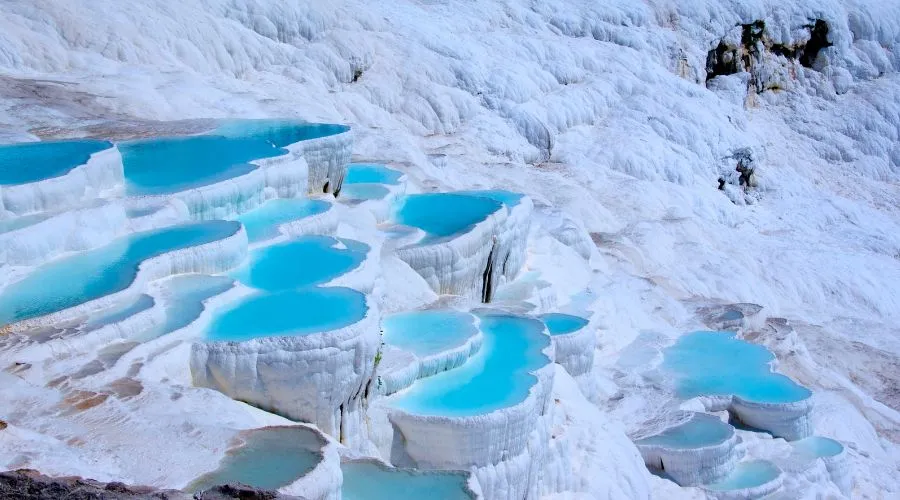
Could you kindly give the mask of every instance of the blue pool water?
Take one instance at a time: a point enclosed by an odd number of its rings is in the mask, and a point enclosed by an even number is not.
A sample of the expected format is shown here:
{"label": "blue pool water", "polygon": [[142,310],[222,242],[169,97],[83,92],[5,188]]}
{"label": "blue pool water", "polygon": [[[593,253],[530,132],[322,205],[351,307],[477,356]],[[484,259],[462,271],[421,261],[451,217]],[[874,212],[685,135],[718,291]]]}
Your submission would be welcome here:
{"label": "blue pool water", "polygon": [[484,335],[484,344],[476,354],[460,367],[417,381],[410,389],[394,398],[393,406],[413,414],[458,417],[481,415],[522,402],[537,379],[530,373],[551,361],[541,352],[551,341],[544,333],[544,324],[537,320],[509,315],[481,315],[481,329]]}
{"label": "blue pool water", "polygon": [[120,145],[123,159],[128,195],[157,195],[173,193],[212,184],[248,173],[256,168],[250,161],[287,154],[286,146],[301,141],[336,134],[349,130],[347,126],[327,124],[313,124],[287,120],[229,120],[209,134],[191,136],[158,138],[127,142]]}
{"label": "blue pool water", "polygon": [[126,209],[126,216],[129,218],[138,218],[147,216],[152,214],[160,210],[162,208],[159,206],[150,206],[146,207]]}
{"label": "blue pool water", "polygon": [[364,260],[369,249],[368,245],[354,240],[315,235],[310,235],[286,242],[254,250],[246,263],[232,273],[234,278],[251,287],[268,291],[275,291],[325,283],[359,266]]}
{"label": "blue pool water", "polygon": [[156,195],[169,194],[216,183],[246,174],[258,168],[249,161],[286,154],[287,150],[275,146],[270,143],[249,138],[233,138],[209,135],[142,140],[120,144],[125,174],[127,193],[131,195]]}
{"label": "blue pool water", "polygon": [[347,184],[345,183],[342,188],[340,197],[353,200],[377,200],[385,198],[389,194],[389,190],[381,184]]}
{"label": "blue pool water", "polygon": [[665,350],[662,367],[675,375],[678,395],[686,399],[702,395],[735,395],[749,401],[764,403],[787,403],[800,401],[810,397],[811,392],[785,376],[771,371],[770,364],[775,358],[766,348],[737,339],[733,332],[694,332],[683,336],[673,345]]}
{"label": "blue pool water", "polygon": [[344,180],[344,184],[382,184],[397,185],[402,176],[401,172],[389,168],[383,165],[375,164],[351,164],[348,167]]}
{"label": "blue pool water", "polygon": [[304,335],[336,329],[347,326],[363,318],[367,310],[365,296],[356,290],[340,287],[331,287],[321,288],[311,287],[302,289],[250,295],[234,304],[214,318],[206,333],[208,339],[214,341],[244,341],[262,337]]}
{"label": "blue pool water", "polygon": [[237,218],[245,227],[250,242],[257,242],[272,238],[279,235],[279,226],[288,222],[323,213],[331,208],[331,204],[321,200],[299,199],[274,199],[268,201],[259,207],[243,214]]}
{"label": "blue pool water", "polygon": [[505,190],[470,190],[468,191],[459,191],[455,193],[457,194],[478,197],[490,199],[502,203],[509,209],[514,207],[519,204],[524,195],[520,193],[517,193]]}
{"label": "blue pool water", "polygon": [[413,353],[421,358],[439,353],[462,345],[470,338],[478,333],[478,329],[475,324],[475,317],[470,314],[456,311],[444,310],[428,310],[399,313],[384,317],[382,321],[383,338],[385,343]]}
{"label": "blue pool water", "polygon": [[22,280],[11,285],[0,296],[0,324],[5,324],[53,313],[127,288],[134,281],[140,262],[165,253],[222,239],[232,235],[240,229],[240,223],[227,221],[211,221],[202,223],[188,224],[134,234],[116,240],[106,246],[54,261],[38,268]]}
{"label": "blue pool water", "polygon": [[282,148],[294,143],[338,134],[351,130],[348,126],[336,124],[311,123],[285,119],[241,119],[224,121],[210,134],[233,138],[248,139],[269,143],[277,147]]}
{"label": "blue pool water", "polygon": [[396,222],[421,229],[427,233],[432,238],[443,238],[466,232],[479,222],[484,221],[488,216],[501,208],[502,204],[494,200],[487,198],[446,193],[430,193],[406,196],[395,216]]}
{"label": "blue pool water", "polygon": [[18,185],[61,176],[66,174],[74,168],[87,162],[92,154],[112,147],[111,142],[94,140],[71,140],[61,141],[34,142],[5,145],[0,145],[0,185]]}
{"label": "blue pool water", "polygon": [[829,438],[818,436],[812,436],[791,443],[797,452],[813,458],[829,457],[839,455],[844,449],[843,445],[839,442]]}
{"label": "blue pool water", "polygon": [[314,469],[322,459],[321,449],[324,444],[319,436],[309,429],[298,427],[265,428],[253,431],[246,436],[244,444],[229,451],[216,470],[201,476],[185,488],[188,492],[198,492],[220,484],[240,483],[257,488],[273,490],[288,486]]}
{"label": "blue pool water", "polygon": [[734,431],[732,427],[713,416],[705,414],[697,413],[684,423],[668,429],[659,434],[636,441],[637,445],[655,445],[673,449],[692,449],[706,447],[720,444],[733,437]]}
{"label": "blue pool water", "polygon": [[777,479],[781,471],[772,463],[764,460],[754,460],[751,461],[739,463],[730,474],[720,481],[707,485],[706,488],[716,491],[724,491],[744,489],[756,487]]}
{"label": "blue pool water", "polygon": [[406,499],[451,500],[472,500],[467,485],[467,474],[460,472],[441,471],[424,472],[387,468],[374,463],[363,461],[342,463],[341,467],[343,474],[342,496],[343,500],[383,500]]}
{"label": "blue pool water", "polygon": [[142,294],[132,301],[115,306],[89,318],[85,323],[83,328],[85,332],[97,329],[110,324],[121,322],[127,318],[151,308],[155,303],[153,298],[146,294]]}
{"label": "blue pool water", "polygon": [[230,278],[223,276],[213,276],[198,274],[191,274],[172,277],[166,284],[165,301],[165,320],[162,324],[143,333],[139,340],[144,342],[178,330],[187,326],[196,320],[204,310],[203,301],[220,294],[232,288],[234,284]]}
{"label": "blue pool water", "polygon": [[557,313],[548,313],[540,316],[540,318],[546,325],[551,335],[561,335],[575,332],[588,324],[588,320],[584,318],[572,315]]}

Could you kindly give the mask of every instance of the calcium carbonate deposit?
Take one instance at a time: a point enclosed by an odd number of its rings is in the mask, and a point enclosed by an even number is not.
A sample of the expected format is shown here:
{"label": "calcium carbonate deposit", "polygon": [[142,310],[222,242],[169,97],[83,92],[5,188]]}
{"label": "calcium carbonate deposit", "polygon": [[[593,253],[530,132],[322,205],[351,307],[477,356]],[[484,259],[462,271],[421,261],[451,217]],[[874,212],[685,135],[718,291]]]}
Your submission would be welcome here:
{"label": "calcium carbonate deposit", "polygon": [[[0,471],[30,469],[52,478],[69,476],[193,495],[229,482],[309,500],[451,500],[900,498],[900,2],[881,0],[608,0],[334,1],[222,0],[5,0],[0,12]],[[34,471],[2,477],[37,481]]]}

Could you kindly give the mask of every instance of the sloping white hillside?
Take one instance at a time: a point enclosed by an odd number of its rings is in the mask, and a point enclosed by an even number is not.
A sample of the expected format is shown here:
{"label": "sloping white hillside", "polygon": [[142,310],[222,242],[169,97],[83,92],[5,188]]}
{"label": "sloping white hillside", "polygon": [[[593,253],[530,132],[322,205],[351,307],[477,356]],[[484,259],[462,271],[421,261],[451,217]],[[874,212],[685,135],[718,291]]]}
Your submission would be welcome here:
{"label": "sloping white hillside", "polygon": [[[644,374],[651,367],[625,357],[649,333],[667,339],[701,327],[695,308],[720,303],[753,303],[763,306],[757,338],[779,356],[780,369],[815,391],[814,431],[844,441],[856,472],[853,493],[863,499],[900,496],[896,475],[900,464],[900,106],[900,3],[886,0],[675,0],[333,1],[221,0],[172,1],[6,0],[0,3],[0,142],[94,135],[116,138],[195,125],[191,121],[162,125],[156,122],[233,117],[285,117],[352,125],[355,159],[394,161],[421,190],[500,188],[526,193],[535,201],[537,233],[525,264],[553,286],[556,304],[598,311],[600,327],[594,371],[577,382],[601,414],[586,405],[568,379],[553,389],[572,419],[554,423],[562,439],[545,463],[573,475],[543,489],[548,497],[618,498],[649,493],[660,498],[702,495],[646,473],[626,437],[664,404]],[[0,431],[0,468],[31,466],[46,472],[183,487],[189,478],[179,463],[153,459],[152,473],[127,452],[103,453],[126,443],[134,426],[149,440],[182,412],[222,408],[221,418],[237,429],[284,421],[200,389],[174,390],[167,383],[191,384],[183,370],[187,352],[179,347],[149,361],[147,408],[166,408],[170,395],[178,405],[148,416],[122,405],[102,418],[81,419],[38,410],[59,398],[40,376],[0,375],[0,386],[12,388],[0,419],[34,422]],[[742,40],[757,20],[751,63],[707,81],[707,54],[719,46],[752,48]],[[384,283],[385,298],[418,305],[434,298],[401,261],[391,263],[400,269]],[[759,188],[744,196],[729,156],[738,148],[753,149]],[[792,51],[808,47],[817,21],[827,24],[827,42],[805,66]],[[159,435],[166,439],[187,439],[210,423],[197,418]],[[64,440],[114,429],[87,452]],[[745,436],[751,456],[777,454],[761,437]],[[810,482],[787,486],[810,497],[833,491]],[[213,447],[224,431],[206,428],[201,446]],[[786,318],[793,327],[780,333],[765,318]],[[579,261],[573,247],[590,251],[590,264]],[[614,452],[598,451],[607,433]],[[717,190],[718,176],[729,180],[726,191]]]}

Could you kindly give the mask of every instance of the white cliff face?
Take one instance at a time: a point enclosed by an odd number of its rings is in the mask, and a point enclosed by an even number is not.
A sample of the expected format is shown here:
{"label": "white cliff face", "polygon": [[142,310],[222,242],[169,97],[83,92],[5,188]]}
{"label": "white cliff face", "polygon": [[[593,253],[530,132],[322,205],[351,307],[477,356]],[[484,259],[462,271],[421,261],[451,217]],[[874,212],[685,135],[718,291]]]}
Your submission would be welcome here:
{"label": "white cliff face", "polygon": [[[0,186],[0,213],[9,216],[18,216],[37,212],[56,211],[72,208],[87,201],[116,191],[121,192],[124,187],[122,159],[118,149],[111,147],[104,150],[91,154],[86,164],[77,166],[64,175],[25,184]],[[27,168],[25,165],[18,168]]]}
{"label": "white cliff face", "polygon": [[352,132],[348,127],[346,131],[328,136],[299,142],[290,149],[296,151],[304,158],[309,167],[308,190],[309,194],[322,193],[330,193],[339,194],[347,167],[350,162],[352,151],[353,137]]}
{"label": "white cliff face", "polygon": [[555,352],[555,362],[559,364],[573,377],[579,377],[589,373],[593,367],[594,355],[594,347],[596,343],[596,330],[589,324],[571,333],[551,336]]}
{"label": "white cliff face", "polygon": [[247,402],[289,418],[313,423],[330,435],[349,445],[358,445],[365,436],[361,422],[364,400],[373,374],[375,356],[379,346],[378,309],[371,301],[367,301],[367,311],[364,318],[348,326],[335,330],[305,335],[265,337],[239,342],[197,342],[192,347],[190,362],[194,385],[215,389],[235,399]]}
{"label": "white cliff face", "polygon": [[532,201],[524,196],[515,206],[509,208],[503,207],[488,216],[466,232],[436,241],[402,247],[397,250],[397,255],[423,276],[437,293],[460,295],[472,298],[479,298],[484,302],[489,302],[497,287],[512,279],[518,274],[525,262],[525,250],[529,232]]}
{"label": "white cliff face", "polygon": [[[681,486],[694,486],[714,482],[727,476],[742,457],[740,450],[736,448],[740,440],[730,425],[719,421],[717,417],[696,413],[672,415],[673,421],[657,422],[647,430],[636,436],[634,440],[647,466],[665,473]],[[704,433],[710,436],[698,440],[690,438],[691,433]]]}
{"label": "white cliff face", "polygon": [[127,231],[129,224],[125,209],[118,203],[104,203],[52,214],[47,218],[33,224],[11,231],[0,233],[0,265],[17,266],[33,266],[49,260],[63,253],[87,250],[106,244]]}

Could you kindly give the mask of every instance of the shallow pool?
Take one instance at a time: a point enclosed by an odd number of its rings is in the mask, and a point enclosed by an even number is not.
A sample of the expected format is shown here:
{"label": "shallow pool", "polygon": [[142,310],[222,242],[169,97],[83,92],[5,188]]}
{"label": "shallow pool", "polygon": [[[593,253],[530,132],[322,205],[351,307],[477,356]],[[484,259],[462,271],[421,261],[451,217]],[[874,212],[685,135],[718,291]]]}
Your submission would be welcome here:
{"label": "shallow pool", "polygon": [[230,120],[209,134],[190,136],[157,138],[126,142],[119,146],[122,154],[128,195],[156,195],[169,194],[216,183],[246,174],[257,168],[250,161],[288,154],[286,146],[301,141],[336,134],[349,129],[344,125],[312,124],[286,120]]}
{"label": "shallow pool", "polygon": [[344,184],[380,184],[397,185],[403,174],[400,172],[379,164],[362,164],[358,163],[349,165],[344,180]]}
{"label": "shallow pool", "polygon": [[321,200],[299,199],[274,199],[266,202],[259,207],[243,214],[237,218],[245,227],[250,242],[257,242],[279,236],[279,226],[288,222],[323,213],[331,208],[331,204]]}
{"label": "shallow pool", "polygon": [[572,333],[584,327],[589,323],[587,319],[577,316],[559,313],[549,313],[540,315],[540,319],[545,323],[549,331],[550,335],[562,335]]}
{"label": "shallow pool", "polygon": [[314,469],[322,459],[321,450],[325,443],[314,431],[303,427],[278,427],[260,429],[247,432],[242,445],[229,451],[216,470],[199,477],[185,488],[188,492],[198,492],[220,484],[240,483],[257,488],[273,490],[288,486]]}
{"label": "shallow pool", "polygon": [[106,141],[83,139],[85,140],[47,141],[0,145],[0,185],[17,185],[35,182],[65,175],[77,166],[86,164],[92,154],[111,148],[112,144]]}
{"label": "shallow pool", "polygon": [[660,446],[671,449],[692,449],[706,447],[720,444],[731,438],[734,434],[733,428],[714,416],[698,413],[685,422],[665,430],[659,434],[635,441],[636,445],[651,445]]}
{"label": "shallow pool", "polygon": [[417,381],[412,387],[394,398],[392,406],[412,414],[461,417],[485,414],[523,402],[537,379],[531,372],[544,366],[551,361],[542,351],[551,341],[545,334],[543,323],[537,320],[511,315],[482,315],[480,327],[484,335],[484,344],[476,354],[460,367]]}
{"label": "shallow pool", "polygon": [[766,348],[736,338],[733,332],[695,332],[684,335],[673,345],[665,350],[662,368],[674,375],[678,396],[687,399],[702,395],[735,395],[749,401],[764,403],[788,403],[800,401],[810,397],[811,392],[785,376],[771,371],[770,364],[775,358]]}
{"label": "shallow pool", "polygon": [[503,205],[499,202],[489,198],[446,193],[411,194],[406,196],[395,216],[396,222],[421,229],[427,233],[430,238],[445,238],[469,231],[472,227],[500,209]]}
{"label": "shallow pool", "polygon": [[182,225],[134,234],[118,239],[105,246],[53,261],[38,268],[22,280],[7,287],[0,296],[0,325],[54,313],[125,289],[135,280],[140,262],[168,252],[220,240],[236,233],[240,228],[240,223],[227,221],[211,221],[200,223]]}
{"label": "shallow pool", "polygon": [[131,301],[119,304],[90,317],[84,324],[83,331],[92,331],[108,325],[120,322],[134,315],[154,307],[155,301],[151,296],[145,294],[141,294]]}
{"label": "shallow pool", "polygon": [[737,490],[757,487],[774,480],[780,475],[780,471],[773,463],[763,460],[756,460],[752,461],[744,462],[738,464],[731,473],[723,479],[711,484],[705,485],[709,490],[720,491]]}
{"label": "shallow pool", "polygon": [[313,123],[287,119],[237,119],[233,120],[224,120],[211,134],[232,138],[251,139],[269,143],[277,147],[282,148],[298,142],[330,136],[346,132],[350,130],[349,126],[337,124]]}
{"label": "shallow pool", "polygon": [[203,301],[223,293],[232,288],[234,284],[232,280],[225,276],[213,276],[197,274],[172,277],[166,284],[165,293],[165,320],[162,324],[143,333],[138,339],[144,342],[178,330],[187,326],[196,320],[205,309]]}
{"label": "shallow pool", "polygon": [[524,196],[523,194],[505,190],[468,190],[466,191],[457,191],[456,194],[486,198],[502,203],[509,209],[514,207],[519,204]]}
{"label": "shallow pool", "polygon": [[478,333],[474,315],[457,311],[445,310],[428,310],[404,312],[384,317],[382,321],[383,339],[385,343],[413,353],[420,357],[425,357],[449,350],[462,345],[470,338]]}
{"label": "shallow pool", "polygon": [[352,200],[377,200],[384,199],[390,192],[385,186],[378,184],[348,184],[344,183],[341,192],[341,198]]}
{"label": "shallow pool", "polygon": [[262,290],[275,291],[325,283],[357,267],[364,261],[369,250],[368,245],[354,240],[315,235],[311,235],[270,246],[254,250],[246,263],[232,273],[236,279],[248,286]]}
{"label": "shallow pool", "polygon": [[470,500],[474,498],[469,492],[467,484],[468,477],[466,473],[445,471],[424,472],[409,470],[388,468],[368,461],[345,462],[341,467],[343,474],[342,496],[343,500],[383,500],[406,499],[451,500]]}
{"label": "shallow pool", "polygon": [[298,336],[338,329],[357,322],[365,316],[367,309],[365,296],[356,290],[340,287],[310,288],[288,290],[272,293],[262,292],[245,297],[219,313],[207,328],[206,336],[209,341],[247,341],[255,338],[275,336]]}
{"label": "shallow pool", "polygon": [[814,458],[830,457],[839,455],[844,449],[843,445],[839,442],[829,438],[818,436],[813,436],[806,438],[791,442],[791,444],[798,453]]}
{"label": "shallow pool", "polygon": [[202,135],[185,137],[152,139],[123,143],[120,147],[123,159],[127,193],[132,196],[169,194],[213,184],[246,174],[258,168],[249,161],[287,154],[286,150],[258,140],[230,138],[219,136]]}

